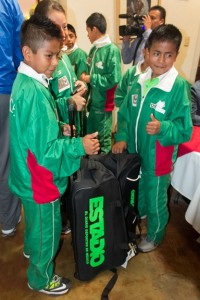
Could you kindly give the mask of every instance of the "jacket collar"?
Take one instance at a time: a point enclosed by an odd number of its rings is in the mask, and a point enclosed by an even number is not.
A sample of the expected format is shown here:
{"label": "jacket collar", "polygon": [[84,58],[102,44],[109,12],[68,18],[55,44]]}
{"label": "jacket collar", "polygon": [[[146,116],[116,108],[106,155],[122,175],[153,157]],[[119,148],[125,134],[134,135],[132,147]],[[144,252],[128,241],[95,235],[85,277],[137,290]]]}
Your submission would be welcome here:
{"label": "jacket collar", "polygon": [[111,41],[108,34],[107,34],[102,37],[93,42],[93,44],[96,48],[100,48],[109,44],[111,44]]}
{"label": "jacket collar", "polygon": [[[169,70],[169,71],[163,74],[158,77],[159,81],[158,85],[156,87],[164,91],[169,92],[170,92],[176,79],[178,75],[178,73],[174,66]],[[152,73],[152,69],[150,68],[146,71],[148,72],[142,73],[139,77],[138,82],[143,86],[145,81],[150,78],[151,78]]]}
{"label": "jacket collar", "polygon": [[41,74],[37,73],[34,69],[26,64],[27,63],[21,62],[18,68],[18,72],[28,76],[40,82],[41,83],[47,88],[49,87],[49,80],[51,79],[47,78],[45,74]]}
{"label": "jacket collar", "polygon": [[71,53],[77,49],[78,49],[78,46],[76,42],[73,47],[70,49],[69,50],[67,46],[66,46],[61,49],[67,54],[67,55]]}

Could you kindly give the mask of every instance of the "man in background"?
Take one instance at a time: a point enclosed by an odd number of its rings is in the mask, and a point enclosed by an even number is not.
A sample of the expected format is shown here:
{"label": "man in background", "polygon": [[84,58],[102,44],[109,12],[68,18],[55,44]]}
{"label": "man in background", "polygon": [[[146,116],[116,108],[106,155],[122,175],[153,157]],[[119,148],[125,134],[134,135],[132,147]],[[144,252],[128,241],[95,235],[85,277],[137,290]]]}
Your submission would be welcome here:
{"label": "man in background", "polygon": [[162,7],[158,5],[151,7],[148,14],[143,16],[143,21],[145,29],[141,37],[139,37],[135,38],[132,43],[131,41],[131,37],[132,36],[128,35],[123,36],[123,41],[121,55],[122,53],[122,59],[124,64],[128,64],[132,62],[133,65],[135,65],[141,60],[143,60],[143,52],[142,50],[150,34],[154,28],[160,25],[165,23],[166,13],[165,9]]}
{"label": "man in background", "polygon": [[22,58],[20,47],[20,30],[21,24],[24,18],[17,0],[4,0],[0,2],[0,78],[0,220],[2,235],[4,237],[14,235],[15,227],[20,220],[21,209],[19,199],[11,193],[8,186],[9,164],[9,106],[11,89],[17,72],[17,69]]}

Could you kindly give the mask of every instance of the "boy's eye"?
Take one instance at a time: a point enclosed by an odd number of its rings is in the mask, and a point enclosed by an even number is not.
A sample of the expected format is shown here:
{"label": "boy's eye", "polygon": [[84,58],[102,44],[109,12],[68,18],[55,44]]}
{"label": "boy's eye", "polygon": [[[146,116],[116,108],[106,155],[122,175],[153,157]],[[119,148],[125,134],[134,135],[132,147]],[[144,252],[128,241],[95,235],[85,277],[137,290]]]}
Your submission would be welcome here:
{"label": "boy's eye", "polygon": [[155,52],[152,54],[156,57],[160,56],[159,55],[159,52]]}
{"label": "boy's eye", "polygon": [[166,58],[168,58],[172,57],[171,53],[167,53],[169,54],[166,54]]}

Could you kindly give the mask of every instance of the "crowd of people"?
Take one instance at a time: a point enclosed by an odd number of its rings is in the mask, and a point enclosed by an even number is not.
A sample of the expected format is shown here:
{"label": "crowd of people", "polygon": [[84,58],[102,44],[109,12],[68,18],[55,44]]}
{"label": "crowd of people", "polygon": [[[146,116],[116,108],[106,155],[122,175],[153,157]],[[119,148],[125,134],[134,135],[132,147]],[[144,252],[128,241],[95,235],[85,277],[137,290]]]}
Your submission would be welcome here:
{"label": "crowd of people", "polygon": [[[182,34],[175,25],[165,24],[166,12],[164,8],[158,5],[148,8],[148,13],[143,16],[144,31],[141,37],[136,37],[131,43],[131,35],[124,36],[121,53],[119,49],[111,40],[107,32],[107,23],[104,16],[97,12],[91,14],[85,22],[88,37],[92,45],[88,54],[78,46],[76,30],[73,25],[68,23],[65,10],[57,0],[43,0],[38,3],[29,19],[25,20],[17,0],[4,0],[1,5],[0,18],[1,39],[0,44],[0,72],[1,76],[0,87],[0,164],[0,217],[1,231],[4,238],[14,235],[21,218],[21,206],[23,206],[25,224],[24,241],[24,256],[29,259],[27,274],[29,288],[50,295],[62,295],[71,288],[71,281],[54,273],[54,261],[58,248],[62,230],[61,203],[64,196],[68,191],[68,178],[80,168],[81,158],[86,155],[96,155],[100,153],[122,153],[125,149],[130,153],[138,153],[141,157],[141,176],[139,186],[138,210],[142,222],[146,224],[146,232],[138,243],[139,250],[144,253],[152,251],[163,242],[169,215],[167,204],[167,191],[170,184],[170,175],[176,158],[178,145],[190,139],[193,125],[200,125],[200,82],[195,83],[192,87],[178,72],[174,66],[182,40]],[[119,108],[115,135],[112,142],[112,112],[115,106]],[[121,61],[126,64],[132,62],[133,66],[122,75]],[[70,104],[73,109],[73,125],[69,117]],[[143,6],[137,0],[137,9],[142,11]],[[130,9],[134,9],[131,0]]]}

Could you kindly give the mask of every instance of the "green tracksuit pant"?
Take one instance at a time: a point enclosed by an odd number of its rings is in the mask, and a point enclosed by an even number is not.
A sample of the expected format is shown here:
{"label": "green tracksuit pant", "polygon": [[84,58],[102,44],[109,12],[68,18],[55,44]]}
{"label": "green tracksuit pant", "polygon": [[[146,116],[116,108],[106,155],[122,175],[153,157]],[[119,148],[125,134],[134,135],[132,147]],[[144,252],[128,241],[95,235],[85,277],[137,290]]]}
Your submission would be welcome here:
{"label": "green tracksuit pant", "polygon": [[100,151],[103,153],[107,153],[111,150],[111,146],[112,126],[112,112],[107,112],[90,108],[89,117],[88,115],[87,124],[87,134],[89,134],[98,131],[98,138],[100,142]]}
{"label": "green tracksuit pant", "polygon": [[138,209],[141,217],[147,216],[147,235],[149,239],[157,243],[161,242],[164,236],[169,214],[167,204],[168,201],[167,192],[170,182],[170,174],[162,176],[157,176],[147,173],[149,172],[142,171],[141,178],[139,184],[139,188]]}
{"label": "green tracksuit pant", "polygon": [[38,290],[45,288],[51,280],[53,276],[54,272],[54,259],[58,249],[61,233],[61,222],[60,203],[59,199],[53,202],[45,204],[37,204],[33,202],[22,199],[22,202],[24,210],[25,223],[24,244],[24,252],[30,255],[29,266],[27,271],[28,283],[33,289]]}

